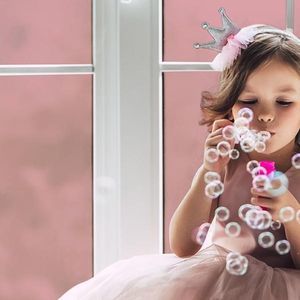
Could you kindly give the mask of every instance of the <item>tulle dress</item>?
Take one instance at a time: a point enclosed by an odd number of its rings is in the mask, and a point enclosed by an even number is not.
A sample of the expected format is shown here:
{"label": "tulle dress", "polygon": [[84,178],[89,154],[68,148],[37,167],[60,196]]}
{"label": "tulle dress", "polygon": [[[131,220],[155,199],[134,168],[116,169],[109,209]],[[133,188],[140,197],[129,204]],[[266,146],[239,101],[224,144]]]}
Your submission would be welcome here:
{"label": "tulle dress", "polygon": [[[252,229],[242,222],[238,215],[238,209],[242,204],[250,202],[252,181],[251,175],[246,171],[246,165],[249,160],[249,156],[241,151],[240,159],[232,160],[227,167],[224,182],[224,192],[218,199],[218,205],[227,207],[230,211],[230,219],[225,222],[237,221],[242,227],[240,236],[236,238],[228,237],[224,231],[224,224],[214,218],[207,234],[204,244],[196,254],[190,257],[182,258],[178,257],[174,254],[165,254],[141,255],[118,261],[103,270],[90,279],[75,286],[65,293],[59,300],[171,300],[234,299],[295,300],[300,299],[300,271],[295,268],[290,253],[283,255],[279,255],[273,246],[269,248],[263,248],[257,244],[257,240],[260,230]],[[248,265],[247,272],[243,275],[231,275],[226,268],[226,255],[232,251],[239,252],[248,259]],[[296,199],[300,200],[300,171],[292,167],[285,173],[289,180],[289,189]],[[274,235],[276,240],[286,239],[284,227],[275,230],[269,229]]]}

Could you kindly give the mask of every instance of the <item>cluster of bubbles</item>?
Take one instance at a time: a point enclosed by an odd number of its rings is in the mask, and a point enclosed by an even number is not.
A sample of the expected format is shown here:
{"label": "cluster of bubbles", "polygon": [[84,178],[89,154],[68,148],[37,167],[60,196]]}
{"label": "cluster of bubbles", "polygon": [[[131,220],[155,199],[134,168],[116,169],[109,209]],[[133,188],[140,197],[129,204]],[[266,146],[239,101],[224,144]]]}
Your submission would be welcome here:
{"label": "cluster of bubbles", "polygon": [[224,185],[221,180],[221,176],[216,172],[211,171],[207,171],[204,176],[204,180],[206,184],[205,188],[205,192],[206,196],[213,199],[219,197],[224,191]]}
{"label": "cluster of bubbles", "polygon": [[[272,136],[268,131],[262,131],[258,132],[249,128],[250,123],[253,118],[253,111],[248,108],[242,108],[238,113],[238,118],[234,121],[233,125],[229,125],[223,128],[222,135],[225,139],[217,144],[216,148],[211,148],[207,149],[205,158],[208,162],[213,163],[218,161],[219,157],[224,157],[228,156],[234,160],[238,159],[240,155],[239,151],[235,148],[231,149],[230,140],[234,140],[235,144],[240,144],[241,149],[245,152],[250,152],[254,150],[259,152],[263,152],[266,148],[265,142]],[[209,172],[208,177],[206,181],[207,185],[205,191],[206,196],[213,199],[218,197],[223,193],[224,189],[223,183],[221,181],[214,172]],[[299,159],[299,165],[300,163],[300,157]]]}
{"label": "cluster of bubbles", "polygon": [[266,168],[262,166],[257,160],[252,160],[247,163],[246,169],[252,176],[253,180],[252,181],[252,185],[258,192],[262,192],[267,191],[273,197],[277,197],[283,194],[287,191],[288,187],[288,180],[287,176],[283,173],[279,171],[273,171],[268,174],[268,172]]}
{"label": "cluster of bubbles", "polygon": [[[295,216],[295,210],[291,207],[287,206],[280,209],[279,216],[280,220],[272,221],[272,216],[268,211],[264,210],[260,207],[249,204],[244,204],[240,206],[240,207],[238,212],[239,216],[250,228],[264,231],[259,234],[258,239],[258,244],[263,248],[269,248],[273,246],[275,242],[275,238],[273,233],[267,230],[271,229],[274,231],[281,229],[281,224],[294,220]],[[275,245],[275,249],[278,254],[282,255],[287,254],[290,250],[290,243],[286,240],[278,240]]]}
{"label": "cluster of bubbles", "polygon": [[[275,237],[273,233],[267,230],[269,229],[278,230],[281,226],[281,221],[273,221],[270,213],[264,210],[260,207],[249,204],[242,204],[239,209],[238,214],[241,220],[245,222],[248,226],[254,229],[263,230],[258,236],[257,244],[263,248],[270,248],[274,246],[279,255],[284,255],[289,253],[291,247],[289,241],[285,240],[279,240],[275,242]],[[248,264],[247,257],[235,252],[230,252],[226,258],[226,270],[233,275],[243,275],[247,272]],[[241,225],[237,222],[228,222],[225,227],[225,233],[230,237],[238,237],[241,231]],[[229,219],[230,215],[228,208],[220,206],[216,209],[215,216],[219,221],[225,221]],[[294,212],[291,207],[283,207],[280,212],[282,222],[287,222],[293,220]]]}
{"label": "cluster of bubbles", "polygon": [[[223,128],[222,133],[225,141],[221,141],[215,148],[211,148],[207,150],[205,159],[211,163],[218,161],[219,157],[229,156],[230,159],[238,159],[241,153],[236,149],[231,149],[231,145],[228,141],[234,140],[234,144],[240,144],[241,151],[248,152],[256,151],[263,152],[266,150],[266,141],[271,138],[271,132],[251,130],[249,125],[253,118],[253,113],[251,109],[247,108],[243,108],[238,112],[238,116],[233,125],[229,125]],[[272,215],[266,210],[259,206],[248,204],[244,204],[239,207],[238,214],[239,218],[251,228],[262,231],[258,236],[257,244],[263,248],[267,248],[274,247],[278,254],[284,255],[290,252],[290,243],[286,240],[281,240],[275,241],[275,235],[268,230],[276,231],[281,228],[282,223],[290,222],[296,219],[300,224],[300,209],[296,212],[293,207],[288,206],[281,208],[279,214],[279,220],[272,220]],[[271,197],[277,197],[285,193],[288,188],[288,177],[283,173],[275,170],[271,172],[263,167],[258,161],[252,160],[247,163],[247,171],[252,175],[252,186],[259,192],[268,191]],[[206,184],[205,191],[206,196],[213,199],[219,197],[224,191],[224,186],[220,176],[217,172],[207,171],[204,178]],[[247,271],[248,265],[248,261],[246,257],[236,252],[230,252],[226,258],[226,268],[229,273],[235,275],[244,275]],[[230,222],[225,225],[225,233],[230,237],[238,237],[241,232],[241,225],[237,222]],[[229,209],[223,206],[219,206],[215,211],[215,218],[220,222],[224,222],[228,221],[230,217],[230,213]],[[199,227],[197,238],[197,242],[202,245],[205,239],[210,226],[208,222]],[[292,157],[291,162],[294,168],[300,169],[300,152]]]}
{"label": "cluster of bubbles", "polygon": [[243,275],[247,272],[248,266],[248,261],[247,257],[240,254],[236,252],[230,252],[226,257],[226,268],[229,273],[233,275]]}
{"label": "cluster of bubbles", "polygon": [[266,141],[271,138],[270,132],[266,131],[261,131],[257,132],[256,130],[250,128],[250,123],[253,118],[253,111],[249,108],[242,108],[238,113],[238,118],[234,121],[233,125],[228,125],[224,127],[222,131],[222,135],[225,140],[218,143],[216,148],[211,148],[206,151],[206,155],[205,159],[209,162],[213,163],[217,161],[220,156],[223,157],[228,156],[232,159],[238,159],[240,155],[239,151],[236,149],[231,149],[231,145],[228,141],[234,140],[234,144],[240,144],[241,149],[245,152],[250,152],[254,150],[261,152],[265,151],[266,147]]}

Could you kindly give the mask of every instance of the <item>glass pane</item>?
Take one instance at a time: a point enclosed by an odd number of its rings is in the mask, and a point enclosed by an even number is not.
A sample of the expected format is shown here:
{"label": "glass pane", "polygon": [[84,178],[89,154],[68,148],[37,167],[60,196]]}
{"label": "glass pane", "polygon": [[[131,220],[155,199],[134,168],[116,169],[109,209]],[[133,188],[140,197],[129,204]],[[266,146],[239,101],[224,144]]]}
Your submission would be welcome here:
{"label": "glass pane", "polygon": [[294,33],[300,38],[300,18],[299,20],[300,16],[300,1],[294,1],[294,27],[295,25],[294,29]]}
{"label": "glass pane", "polygon": [[[179,0],[164,0],[164,50],[163,59],[166,61],[192,61],[199,62],[204,61],[209,62],[214,58],[217,52],[211,50],[201,49],[194,49],[192,45],[196,42],[208,42],[213,39],[208,32],[200,27],[205,20],[214,27],[222,27],[221,17],[217,10],[222,6],[226,9],[227,14],[236,25],[241,27],[255,23],[264,23],[274,25],[280,28],[285,28],[286,8],[286,1],[282,0],[278,1],[267,0],[263,1],[258,0],[237,2],[232,0],[222,1],[222,3],[216,0],[208,1],[199,1],[189,0],[185,1]],[[272,8],[272,13],[269,12]]]}
{"label": "glass pane", "polygon": [[45,0],[28,0],[24,1],[14,0],[0,2],[0,64],[90,64],[92,60],[92,0],[78,0],[74,1],[64,0],[53,0],[49,1]]}
{"label": "glass pane", "polygon": [[0,256],[0,299],[45,300],[56,299],[75,284],[92,277],[92,75],[77,75],[75,76],[38,76],[0,77],[1,100],[0,105],[0,163],[1,167],[0,212],[0,237],[1,241]]}
{"label": "glass pane", "polygon": [[169,244],[169,223],[174,212],[183,198],[191,184],[193,176],[202,163],[204,142],[207,135],[207,130],[206,126],[199,126],[198,123],[201,118],[200,104],[201,94],[202,90],[215,90],[219,73],[217,72],[186,72],[182,73],[174,72],[169,72],[164,74],[164,172],[164,210],[165,208],[164,222],[165,226],[164,231],[164,252],[171,252]]}

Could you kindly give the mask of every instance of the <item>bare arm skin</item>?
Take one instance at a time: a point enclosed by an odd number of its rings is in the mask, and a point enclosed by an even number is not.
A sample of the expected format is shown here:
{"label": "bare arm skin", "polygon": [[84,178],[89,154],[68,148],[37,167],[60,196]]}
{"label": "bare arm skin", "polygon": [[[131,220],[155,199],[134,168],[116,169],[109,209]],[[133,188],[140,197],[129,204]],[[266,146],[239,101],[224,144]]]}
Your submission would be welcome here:
{"label": "bare arm skin", "polygon": [[[190,188],[173,215],[170,223],[169,232],[169,240],[172,251],[179,257],[184,257],[191,256],[200,250],[201,246],[192,239],[192,233],[195,228],[199,227],[202,223],[209,222],[212,220],[217,203],[217,199],[211,199],[205,195],[205,188],[206,184],[204,180],[204,176],[207,171],[213,171],[220,174],[223,181],[225,167],[229,161],[229,157],[224,158],[220,158],[216,163],[208,163],[205,159],[203,164],[196,175]],[[228,120],[222,119],[214,122],[212,131],[208,136],[205,143],[205,151],[210,148],[215,148],[218,143],[223,140],[222,131],[223,127],[233,124]],[[232,148],[234,147],[234,140],[230,143]]]}

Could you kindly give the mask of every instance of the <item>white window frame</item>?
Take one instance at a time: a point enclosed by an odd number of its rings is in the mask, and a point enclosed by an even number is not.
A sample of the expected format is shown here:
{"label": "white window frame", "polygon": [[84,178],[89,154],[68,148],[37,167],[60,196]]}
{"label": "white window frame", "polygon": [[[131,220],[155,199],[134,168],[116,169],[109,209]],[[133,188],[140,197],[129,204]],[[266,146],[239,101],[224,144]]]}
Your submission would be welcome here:
{"label": "white window frame", "polygon": [[136,255],[155,253],[162,253],[163,233],[162,187],[161,148],[161,119],[159,87],[160,80],[158,45],[158,1],[133,0],[129,3],[124,3],[120,0],[94,0],[94,66],[95,70],[94,83],[94,230],[94,274],[115,261]]}
{"label": "white window frame", "polygon": [[[164,72],[205,71],[213,71],[209,62],[162,62],[162,16],[163,0],[93,0],[93,6],[94,78],[94,195],[93,199],[94,213],[93,225],[94,229],[94,274],[115,261],[136,255],[154,253],[163,254],[163,160],[163,100],[162,76]],[[286,0],[286,30],[293,32],[294,24],[294,0]]]}

